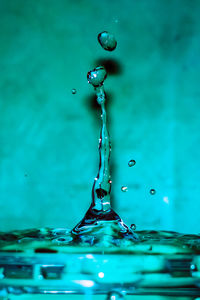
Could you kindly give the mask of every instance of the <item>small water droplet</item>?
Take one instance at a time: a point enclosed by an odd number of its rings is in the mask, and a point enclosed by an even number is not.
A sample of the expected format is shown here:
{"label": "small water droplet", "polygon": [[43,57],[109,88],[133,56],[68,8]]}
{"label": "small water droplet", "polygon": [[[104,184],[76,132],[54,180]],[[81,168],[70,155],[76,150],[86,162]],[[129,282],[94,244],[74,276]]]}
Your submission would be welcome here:
{"label": "small water droplet", "polygon": [[112,51],[116,48],[117,44],[117,42],[113,34],[110,33],[106,31],[102,31],[104,32],[99,33],[98,38],[98,40],[103,49],[108,51]]}
{"label": "small water droplet", "polygon": [[133,230],[136,230],[136,225],[135,224],[131,224],[130,228]]}
{"label": "small water droplet", "polygon": [[195,264],[191,264],[190,269],[193,271],[197,270],[197,266]]}
{"label": "small water droplet", "polygon": [[99,87],[103,85],[105,78],[106,80],[107,74],[107,73],[104,67],[103,66],[99,66],[92,70],[87,73],[87,77],[88,83],[92,84],[95,87]]}
{"label": "small water droplet", "polygon": [[122,186],[121,189],[122,192],[127,192],[128,191],[128,187],[126,186]]}
{"label": "small water droplet", "polygon": [[128,162],[128,166],[131,167],[135,165],[136,163],[136,161],[135,160],[131,160]]}
{"label": "small water droplet", "polygon": [[75,89],[73,89],[71,90],[72,94],[76,94],[77,92],[77,90]]}
{"label": "small water droplet", "polygon": [[151,195],[155,195],[156,191],[155,189],[150,189],[150,193]]}

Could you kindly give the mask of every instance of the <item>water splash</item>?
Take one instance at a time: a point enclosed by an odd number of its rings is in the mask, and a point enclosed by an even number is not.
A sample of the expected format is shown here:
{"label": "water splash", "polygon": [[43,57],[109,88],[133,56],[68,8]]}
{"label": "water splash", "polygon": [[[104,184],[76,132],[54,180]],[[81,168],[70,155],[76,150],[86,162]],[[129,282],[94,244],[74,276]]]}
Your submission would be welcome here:
{"label": "water splash", "polygon": [[[101,235],[95,237],[93,230],[93,244],[87,242],[91,239],[90,234],[82,237],[82,245],[76,243],[74,237],[70,230],[65,228],[42,228],[21,230],[17,230],[10,232],[0,232],[0,251],[18,253],[16,252],[35,253],[53,253],[58,252],[63,253],[72,253],[73,251],[82,253],[101,253],[102,248],[92,247],[87,247],[91,245],[96,245],[104,247],[105,253],[111,253],[116,251],[116,246],[120,246],[120,253],[149,253],[150,250],[152,254],[171,253],[187,253],[200,254],[200,234],[186,234],[169,231],[157,231],[153,230],[135,231],[139,237],[140,243],[134,243],[136,241],[123,238],[119,240],[119,232],[110,230],[110,223],[104,221],[101,229]],[[81,246],[87,246],[86,250]],[[113,234],[111,238],[109,232]],[[105,227],[107,223],[109,227]]]}
{"label": "water splash", "polygon": [[82,241],[86,239],[89,244],[94,244],[94,239],[98,236],[102,236],[102,239],[106,242],[104,237],[108,238],[121,239],[124,237],[137,241],[137,237],[129,227],[123,223],[123,222],[116,212],[111,207],[111,183],[112,185],[110,170],[110,166],[109,162],[110,160],[111,146],[109,134],[107,127],[107,119],[105,105],[106,98],[103,83],[107,76],[106,71],[104,67],[98,67],[88,73],[87,78],[89,83],[92,84],[95,89],[98,104],[101,106],[101,118],[102,122],[99,143],[99,169],[94,181],[92,191],[92,202],[84,218],[76,225],[72,231],[72,233]]}

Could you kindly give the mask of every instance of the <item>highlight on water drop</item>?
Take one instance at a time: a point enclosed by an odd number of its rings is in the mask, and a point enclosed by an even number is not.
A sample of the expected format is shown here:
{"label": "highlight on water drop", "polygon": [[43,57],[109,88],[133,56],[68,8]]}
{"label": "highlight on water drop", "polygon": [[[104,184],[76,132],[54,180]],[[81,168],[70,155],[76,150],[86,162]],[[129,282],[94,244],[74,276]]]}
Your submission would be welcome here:
{"label": "highlight on water drop", "polygon": [[127,192],[128,191],[128,187],[126,186],[122,186],[121,189],[122,192]]}
{"label": "highlight on water drop", "polygon": [[128,163],[128,166],[131,167],[135,165],[136,163],[136,161],[132,159],[132,161],[131,159]]}
{"label": "highlight on water drop", "polygon": [[111,51],[115,50],[116,46],[117,46],[117,42],[113,34],[110,33],[106,31],[104,31],[98,34],[98,40],[100,44],[104,50]]}
{"label": "highlight on water drop", "polygon": [[102,86],[107,76],[107,73],[104,67],[103,66],[99,66],[92,70],[87,73],[87,77],[88,83],[92,84],[95,88]]}
{"label": "highlight on water drop", "polygon": [[151,195],[155,195],[156,194],[156,190],[152,188],[151,190],[150,188],[150,193]]}

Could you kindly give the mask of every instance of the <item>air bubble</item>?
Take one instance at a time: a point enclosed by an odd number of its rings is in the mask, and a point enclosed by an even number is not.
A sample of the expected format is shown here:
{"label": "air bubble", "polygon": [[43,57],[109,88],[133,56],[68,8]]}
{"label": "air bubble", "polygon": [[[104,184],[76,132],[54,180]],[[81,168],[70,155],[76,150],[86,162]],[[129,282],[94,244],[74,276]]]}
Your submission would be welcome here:
{"label": "air bubble", "polygon": [[155,189],[150,189],[150,193],[151,195],[155,195],[156,191]]}
{"label": "air bubble", "polygon": [[76,94],[77,92],[77,90],[75,89],[73,89],[71,90],[72,94]]}
{"label": "air bubble", "polygon": [[130,228],[133,230],[136,230],[136,225],[135,224],[131,224]]}
{"label": "air bubble", "polygon": [[97,67],[91,71],[90,70],[87,74],[87,77],[88,83],[92,84],[95,87],[99,87],[103,85],[105,78],[106,80],[107,74],[107,73],[104,67],[102,66],[98,67]]}
{"label": "air bubble", "polygon": [[113,34],[110,33],[106,31],[101,32],[98,36],[98,40],[103,49],[108,51],[112,51],[116,48],[117,44],[117,42]]}
{"label": "air bubble", "polygon": [[122,192],[127,192],[128,191],[128,187],[126,186],[122,186],[121,189]]}
{"label": "air bubble", "polygon": [[128,162],[128,166],[131,167],[135,165],[136,163],[136,161],[135,160],[131,160]]}

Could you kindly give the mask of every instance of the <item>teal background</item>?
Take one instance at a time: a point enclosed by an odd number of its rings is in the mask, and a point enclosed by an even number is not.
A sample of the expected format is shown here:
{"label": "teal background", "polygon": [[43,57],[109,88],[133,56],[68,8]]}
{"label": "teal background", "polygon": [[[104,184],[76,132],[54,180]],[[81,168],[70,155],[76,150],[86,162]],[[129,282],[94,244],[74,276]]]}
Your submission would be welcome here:
{"label": "teal background", "polygon": [[[111,160],[113,179],[113,206],[128,225],[135,223],[138,229],[174,230],[184,232],[199,233],[200,189],[200,87],[199,83],[200,65],[200,0],[121,0],[117,1],[73,0],[0,0],[0,181],[0,230],[8,230],[47,226],[72,228],[84,214],[90,204],[92,184],[98,168],[98,142],[100,126],[100,112],[95,108],[94,89],[88,85],[86,77],[88,71],[95,67],[99,61],[111,60],[116,73],[108,75],[105,84],[105,89],[108,95],[108,107],[109,129],[112,141],[112,156]],[[112,32],[116,37],[118,44],[115,52],[108,52],[102,49],[97,40],[97,34],[105,30]],[[130,169],[127,162],[131,159],[136,159],[136,165]],[[129,188],[127,193],[121,192],[121,185],[125,185]],[[148,191],[152,188],[156,188],[156,194],[152,196]],[[78,92],[74,95],[70,92],[74,87]]]}

